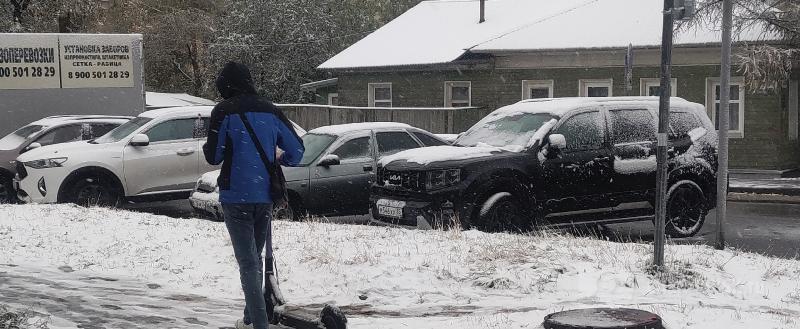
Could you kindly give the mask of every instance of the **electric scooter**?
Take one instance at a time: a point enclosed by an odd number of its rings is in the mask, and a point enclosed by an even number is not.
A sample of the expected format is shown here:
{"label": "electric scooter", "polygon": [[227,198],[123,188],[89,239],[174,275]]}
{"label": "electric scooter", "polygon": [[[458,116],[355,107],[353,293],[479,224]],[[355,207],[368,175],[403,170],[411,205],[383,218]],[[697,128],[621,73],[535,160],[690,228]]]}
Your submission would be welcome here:
{"label": "electric scooter", "polygon": [[346,329],[346,325],[347,321],[346,316],[339,308],[333,305],[325,304],[320,308],[312,306],[308,307],[291,306],[287,304],[279,287],[273,258],[265,259],[264,284],[263,295],[266,303],[268,319],[269,323],[279,328],[310,329]]}

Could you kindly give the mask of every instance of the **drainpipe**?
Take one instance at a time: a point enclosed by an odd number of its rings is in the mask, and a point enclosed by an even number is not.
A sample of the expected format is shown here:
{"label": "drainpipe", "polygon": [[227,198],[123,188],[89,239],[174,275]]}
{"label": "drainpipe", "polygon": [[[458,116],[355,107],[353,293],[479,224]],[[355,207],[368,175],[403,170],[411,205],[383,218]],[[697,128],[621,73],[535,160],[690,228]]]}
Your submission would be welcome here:
{"label": "drainpipe", "polygon": [[480,0],[480,16],[479,23],[481,23],[485,22],[485,0]]}

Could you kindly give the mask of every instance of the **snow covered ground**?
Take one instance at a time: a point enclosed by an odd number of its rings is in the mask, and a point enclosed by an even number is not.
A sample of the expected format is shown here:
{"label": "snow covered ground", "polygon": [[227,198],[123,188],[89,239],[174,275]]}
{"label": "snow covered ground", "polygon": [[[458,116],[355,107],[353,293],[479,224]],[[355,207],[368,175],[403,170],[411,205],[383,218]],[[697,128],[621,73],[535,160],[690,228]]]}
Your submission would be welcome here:
{"label": "snow covered ground", "polygon": [[[652,249],[647,244],[610,242],[541,232],[531,236],[449,231],[417,231],[393,228],[308,222],[275,222],[274,230],[281,284],[286,296],[296,305],[334,301],[349,313],[351,328],[537,328],[546,314],[564,309],[605,306],[635,307],[661,314],[669,328],[798,328],[800,319],[800,261],[772,258],[733,250],[717,251],[705,246],[669,245],[667,251],[670,272],[654,276],[647,271]],[[242,302],[235,261],[223,224],[195,219],[179,219],[125,211],[57,205],[0,205],[0,264],[15,264],[0,268],[0,286],[34,284],[14,280],[15,268],[52,269],[68,266],[76,277],[126,278],[160,286],[169,291],[207,298],[225,305],[227,301]],[[221,306],[225,318],[235,318],[240,310]],[[175,305],[175,300],[164,297],[163,306]],[[151,315],[159,316],[159,309],[154,308]]]}

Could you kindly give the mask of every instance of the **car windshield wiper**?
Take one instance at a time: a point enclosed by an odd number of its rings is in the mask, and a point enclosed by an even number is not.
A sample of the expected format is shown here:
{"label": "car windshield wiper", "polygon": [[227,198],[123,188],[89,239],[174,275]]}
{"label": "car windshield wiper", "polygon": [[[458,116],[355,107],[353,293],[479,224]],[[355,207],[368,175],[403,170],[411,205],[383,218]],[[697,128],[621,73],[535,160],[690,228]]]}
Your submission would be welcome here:
{"label": "car windshield wiper", "polygon": [[87,143],[92,144],[97,144],[96,139],[92,139],[88,141],[87,142]]}

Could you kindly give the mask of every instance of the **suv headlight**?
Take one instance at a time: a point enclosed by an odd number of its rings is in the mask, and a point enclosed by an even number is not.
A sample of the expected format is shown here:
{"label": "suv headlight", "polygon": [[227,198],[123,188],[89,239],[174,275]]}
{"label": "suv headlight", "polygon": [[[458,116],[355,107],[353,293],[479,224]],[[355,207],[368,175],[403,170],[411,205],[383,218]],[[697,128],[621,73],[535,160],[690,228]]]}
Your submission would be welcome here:
{"label": "suv headlight", "polygon": [[66,162],[68,158],[64,157],[65,158],[55,158],[35,160],[27,162],[23,162],[25,166],[35,169],[43,169],[47,168],[60,167]]}
{"label": "suv headlight", "polygon": [[442,188],[453,185],[458,184],[461,180],[461,169],[449,169],[447,170],[436,170],[427,172],[426,189],[430,190],[435,189]]}

